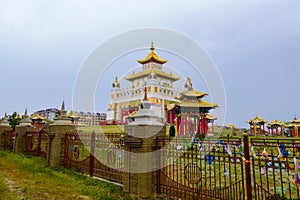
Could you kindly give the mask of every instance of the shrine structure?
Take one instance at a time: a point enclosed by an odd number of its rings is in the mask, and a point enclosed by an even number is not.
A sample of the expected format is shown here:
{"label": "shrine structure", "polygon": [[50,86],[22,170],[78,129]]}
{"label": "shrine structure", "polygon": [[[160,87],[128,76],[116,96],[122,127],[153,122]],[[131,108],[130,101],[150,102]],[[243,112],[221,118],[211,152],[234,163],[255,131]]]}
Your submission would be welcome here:
{"label": "shrine structure", "polygon": [[201,134],[207,135],[208,131],[208,123],[212,123],[212,131],[214,126],[213,122],[217,118],[209,114],[210,110],[218,107],[217,103],[210,103],[203,100],[203,97],[207,96],[207,94],[203,92],[199,92],[193,89],[191,80],[188,76],[186,82],[184,86],[185,90],[177,95],[175,98],[176,100],[167,106],[168,110],[168,124],[176,124],[176,133],[179,135],[193,134],[197,133],[198,137]]}
{"label": "shrine structure", "polygon": [[256,115],[255,117],[246,121],[249,124],[250,128],[250,135],[254,135],[255,137],[257,134],[257,130],[259,130],[260,135],[263,135],[265,132],[265,123],[269,122],[267,121],[269,120],[265,120],[261,118]]}

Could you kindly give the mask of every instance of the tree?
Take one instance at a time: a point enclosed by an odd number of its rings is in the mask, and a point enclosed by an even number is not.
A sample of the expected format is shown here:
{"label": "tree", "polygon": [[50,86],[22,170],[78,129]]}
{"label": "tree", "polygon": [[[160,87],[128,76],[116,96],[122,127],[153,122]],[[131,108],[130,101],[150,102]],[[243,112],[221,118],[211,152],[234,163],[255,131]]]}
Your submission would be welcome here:
{"label": "tree", "polygon": [[20,124],[20,121],[23,119],[15,112],[13,112],[13,114],[8,116],[8,120],[10,125],[11,125],[11,128],[15,131],[16,126]]}

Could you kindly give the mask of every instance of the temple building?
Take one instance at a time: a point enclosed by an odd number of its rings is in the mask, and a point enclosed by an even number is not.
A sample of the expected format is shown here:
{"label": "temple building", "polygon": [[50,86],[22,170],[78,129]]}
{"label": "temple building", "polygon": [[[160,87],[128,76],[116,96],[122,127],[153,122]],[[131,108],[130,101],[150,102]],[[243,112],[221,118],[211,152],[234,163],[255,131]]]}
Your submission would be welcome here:
{"label": "temple building", "polygon": [[299,137],[300,121],[299,119],[297,119],[296,115],[292,120],[291,119],[286,127],[288,128],[288,132],[289,136],[298,138]]}
{"label": "temple building", "polygon": [[135,111],[139,110],[140,103],[143,98],[144,90],[146,86],[148,99],[151,104],[151,109],[158,117],[162,122],[166,117],[166,109],[167,105],[171,102],[176,101],[174,97],[181,91],[177,89],[173,86],[173,83],[179,80],[181,77],[173,75],[172,71],[168,72],[164,71],[164,65],[167,61],[162,59],[155,53],[155,49],[152,42],[149,54],[143,59],[136,61],[141,64],[141,71],[136,73],[133,71],[131,75],[124,77],[125,80],[130,82],[131,85],[129,89],[121,89],[121,86],[117,76],[112,84],[112,88],[110,96],[110,100],[108,105],[107,120],[107,124],[127,124],[129,117]]}
{"label": "temple building", "polygon": [[276,119],[274,120],[267,125],[268,131],[269,131],[269,135],[276,136],[282,136],[283,138],[284,134],[285,127],[284,123],[280,122],[280,121]]}
{"label": "temple building", "polygon": [[186,89],[175,97],[176,101],[168,105],[168,124],[176,124],[176,134],[181,135],[192,134],[197,133],[197,135],[204,134],[205,136],[208,132],[208,123],[212,123],[212,132],[214,132],[213,128],[214,124],[213,123],[217,118],[209,114],[209,110],[213,109],[218,107],[218,105],[214,103],[210,103],[203,100],[203,97],[207,96],[207,94],[203,92],[199,92],[193,89],[190,77],[188,77],[184,86]]}
{"label": "temple building", "polygon": [[251,119],[250,119],[246,121],[249,125],[250,127],[250,135],[254,135],[255,136],[257,135],[257,131],[259,131],[260,136],[261,135],[265,134],[265,123],[269,122],[267,121],[269,120],[265,120],[261,118],[256,115],[256,116]]}

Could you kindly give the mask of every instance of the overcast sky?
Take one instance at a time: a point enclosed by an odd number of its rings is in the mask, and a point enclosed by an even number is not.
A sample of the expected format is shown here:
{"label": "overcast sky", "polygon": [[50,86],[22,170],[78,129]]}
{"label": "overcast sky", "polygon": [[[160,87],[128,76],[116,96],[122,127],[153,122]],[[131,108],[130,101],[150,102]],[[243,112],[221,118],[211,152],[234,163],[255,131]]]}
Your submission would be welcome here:
{"label": "overcast sky", "polygon": [[[56,0],[48,1],[30,0],[24,1],[2,0],[0,5],[0,76],[1,86],[0,115],[16,111],[22,113],[26,107],[31,113],[37,110],[52,107],[60,107],[61,101],[65,99],[67,110],[72,108],[72,100],[73,84],[81,65],[92,50],[108,39],[123,32],[146,27],[159,27],[178,31],[192,38],[204,48],[218,67],[223,79],[226,90],[227,100],[227,108],[226,123],[232,123],[238,126],[246,126],[245,121],[257,114],[266,119],[288,121],[296,115],[300,116],[300,95],[299,90],[300,58],[299,54],[300,50],[300,1],[255,0],[241,1],[210,0],[204,1],[187,0],[183,1],[169,0],[158,1],[130,0],[125,1],[113,0],[102,1],[96,0],[87,1],[83,0]],[[101,99],[101,105],[96,106],[97,112],[105,111],[107,102]],[[100,89],[105,90],[103,99],[108,98],[110,87]],[[207,87],[193,84],[196,89],[205,91]],[[128,62],[128,71],[133,66]],[[121,64],[126,67],[127,63]]]}

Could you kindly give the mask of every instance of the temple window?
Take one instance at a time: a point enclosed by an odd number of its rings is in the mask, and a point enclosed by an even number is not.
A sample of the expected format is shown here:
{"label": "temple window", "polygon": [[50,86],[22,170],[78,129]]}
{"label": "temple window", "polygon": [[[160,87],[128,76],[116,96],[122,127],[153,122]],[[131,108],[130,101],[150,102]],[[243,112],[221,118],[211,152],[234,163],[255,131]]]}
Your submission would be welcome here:
{"label": "temple window", "polygon": [[158,87],[156,85],[154,88],[155,93],[159,92],[158,91]]}

